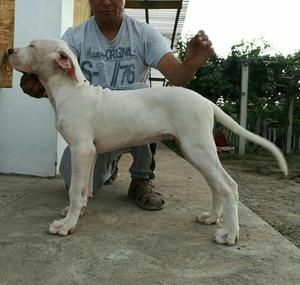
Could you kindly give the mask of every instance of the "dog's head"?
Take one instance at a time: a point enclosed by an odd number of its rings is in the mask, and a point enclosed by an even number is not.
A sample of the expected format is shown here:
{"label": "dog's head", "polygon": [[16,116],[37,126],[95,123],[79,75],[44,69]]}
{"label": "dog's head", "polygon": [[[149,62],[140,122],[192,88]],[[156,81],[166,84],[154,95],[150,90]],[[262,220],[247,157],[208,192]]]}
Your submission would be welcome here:
{"label": "dog's head", "polygon": [[69,48],[67,44],[63,40],[49,39],[42,39],[40,40],[33,40],[27,47],[8,49],[9,62],[12,64],[15,69],[21,72],[32,73],[36,74],[37,76],[46,80],[49,77],[62,71],[75,81],[78,82],[82,78],[82,74],[78,64],[77,59],[73,52]]}

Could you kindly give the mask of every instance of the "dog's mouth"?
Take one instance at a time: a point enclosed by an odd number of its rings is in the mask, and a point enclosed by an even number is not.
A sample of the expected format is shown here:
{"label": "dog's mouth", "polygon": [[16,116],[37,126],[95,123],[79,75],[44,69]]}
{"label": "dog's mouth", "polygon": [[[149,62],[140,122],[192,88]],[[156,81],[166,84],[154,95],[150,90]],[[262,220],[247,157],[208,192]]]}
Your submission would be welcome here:
{"label": "dog's mouth", "polygon": [[13,65],[13,68],[18,71],[23,73],[28,71],[25,70],[25,68],[20,67],[17,65]]}
{"label": "dog's mouth", "polygon": [[13,66],[15,70],[19,71],[20,72],[25,73],[28,71],[24,68],[21,68],[15,65]]}
{"label": "dog's mouth", "polygon": [[28,68],[26,68],[26,65],[24,65],[17,61],[15,57],[13,55],[9,55],[8,58],[8,62],[12,65],[14,69],[20,72],[25,73],[23,72],[28,72]]}

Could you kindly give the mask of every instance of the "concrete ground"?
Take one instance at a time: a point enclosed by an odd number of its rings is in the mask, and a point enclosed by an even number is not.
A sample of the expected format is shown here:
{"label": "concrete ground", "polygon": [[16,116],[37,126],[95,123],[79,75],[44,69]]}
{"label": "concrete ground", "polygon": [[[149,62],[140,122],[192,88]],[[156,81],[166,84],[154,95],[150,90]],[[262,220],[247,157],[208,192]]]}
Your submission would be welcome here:
{"label": "concrete ground", "polygon": [[67,203],[67,196],[61,177],[53,179],[4,175],[0,176],[0,284],[65,284],[106,284],[110,285],[161,284],[179,285],[184,284],[289,284],[300,284],[300,250],[252,212],[240,203],[239,212],[241,231],[240,240],[237,246],[229,247],[217,245],[210,240],[218,225],[207,226],[195,223],[195,217],[209,208],[209,189],[201,175],[186,162],[164,147],[160,146],[157,153],[156,188],[165,195],[167,203],[163,211],[152,212],[141,210],[131,201],[127,200],[127,189],[130,182],[128,170],[131,160],[130,156],[124,156],[120,163],[121,173],[114,184],[103,188],[89,203],[88,209],[80,220],[74,234],[67,237],[57,237],[47,233],[48,224],[54,219],[59,218],[59,212]]}

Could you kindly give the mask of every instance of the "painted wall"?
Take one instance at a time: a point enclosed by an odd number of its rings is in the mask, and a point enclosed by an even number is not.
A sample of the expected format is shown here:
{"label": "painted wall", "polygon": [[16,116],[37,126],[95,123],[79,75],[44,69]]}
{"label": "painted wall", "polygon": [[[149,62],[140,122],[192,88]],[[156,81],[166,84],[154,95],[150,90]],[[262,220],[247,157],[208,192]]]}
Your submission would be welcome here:
{"label": "painted wall", "polygon": [[[54,123],[54,113],[48,99],[35,99],[23,93],[19,85],[21,73],[14,71],[12,88],[0,88],[0,173],[12,173],[43,176],[54,176],[57,172],[57,165],[59,164],[62,151],[66,143],[58,135]],[[14,43],[15,47],[27,45],[32,39],[50,37],[59,38],[67,27],[71,26],[73,22],[73,0],[15,0],[15,20]]]}

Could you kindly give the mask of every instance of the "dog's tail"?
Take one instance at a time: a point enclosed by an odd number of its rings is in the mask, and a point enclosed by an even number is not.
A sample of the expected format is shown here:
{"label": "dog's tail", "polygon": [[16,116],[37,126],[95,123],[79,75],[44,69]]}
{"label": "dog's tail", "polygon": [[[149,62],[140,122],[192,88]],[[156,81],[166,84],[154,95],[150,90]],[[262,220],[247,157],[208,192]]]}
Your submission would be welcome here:
{"label": "dog's tail", "polygon": [[229,116],[222,110],[217,106],[213,104],[215,119],[229,129],[234,133],[245,138],[250,141],[259,145],[260,145],[268,150],[275,156],[282,171],[285,175],[286,177],[288,174],[288,169],[286,161],[282,153],[278,147],[274,144],[266,139],[263,138],[247,130],[242,127],[237,123]]}

